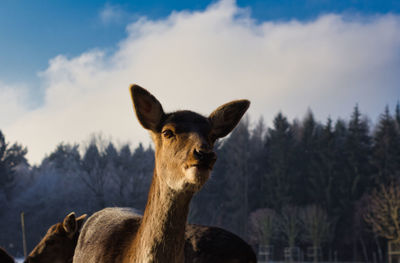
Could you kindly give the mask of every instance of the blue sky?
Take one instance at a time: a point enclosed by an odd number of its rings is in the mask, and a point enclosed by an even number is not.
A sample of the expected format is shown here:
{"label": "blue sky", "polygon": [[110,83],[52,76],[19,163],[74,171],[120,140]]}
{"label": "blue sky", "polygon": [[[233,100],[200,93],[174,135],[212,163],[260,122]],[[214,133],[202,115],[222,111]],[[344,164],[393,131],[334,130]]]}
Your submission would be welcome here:
{"label": "blue sky", "polygon": [[[122,39],[126,34],[125,30],[126,24],[142,16],[152,19],[158,19],[168,16],[172,11],[191,10],[203,10],[211,3],[216,2],[207,0],[185,1],[161,1],[157,0],[137,1],[105,1],[91,0],[79,1],[75,0],[65,1],[42,0],[38,1],[24,0],[2,0],[0,8],[0,79],[9,82],[18,82],[22,80],[37,82],[36,77],[37,72],[45,69],[48,65],[48,60],[61,53],[72,57],[94,47],[113,49],[116,43]],[[322,14],[333,13],[355,15],[369,15],[393,13],[400,13],[400,1],[354,0],[249,0],[239,0],[236,5],[251,9],[251,16],[258,21],[277,21],[297,19],[302,21],[314,19]],[[102,21],[100,13],[107,7],[113,7],[126,13],[120,20],[107,22]]]}
{"label": "blue sky", "polygon": [[3,0],[0,5],[0,126],[9,141],[16,141],[28,146],[28,158],[33,162],[38,162],[60,142],[77,143],[87,140],[91,133],[100,132],[122,142],[148,142],[148,136],[132,116],[132,108],[127,87],[132,83],[137,83],[153,92],[164,104],[166,109],[189,108],[207,114],[219,105],[232,99],[247,98],[251,100],[250,116],[253,122],[263,115],[268,125],[279,110],[287,114],[289,119],[302,118],[308,109],[312,109],[319,120],[323,121],[328,117],[348,117],[356,104],[374,123],[387,104],[393,109],[400,96],[400,1],[336,1],[320,0],[278,1],[154,1],[53,1]]}

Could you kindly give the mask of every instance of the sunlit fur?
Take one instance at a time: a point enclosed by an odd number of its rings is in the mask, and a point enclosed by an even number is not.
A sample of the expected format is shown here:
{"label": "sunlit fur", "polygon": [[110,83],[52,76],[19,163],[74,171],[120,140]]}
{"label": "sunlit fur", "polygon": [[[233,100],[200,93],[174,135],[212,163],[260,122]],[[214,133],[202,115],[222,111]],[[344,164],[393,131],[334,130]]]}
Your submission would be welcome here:
{"label": "sunlit fur", "polygon": [[[81,232],[80,240],[84,244],[88,262],[121,262],[124,248],[137,230],[140,224],[142,217],[131,209],[127,208],[106,208],[94,214],[89,218]],[[212,262],[223,263],[232,263],[230,262],[245,263],[256,262],[256,256],[251,247],[239,237],[234,234],[220,228],[189,224],[186,227],[185,234],[184,255],[185,263],[208,263]],[[96,231],[99,229],[107,229],[107,231]]]}
{"label": "sunlit fur", "polygon": [[[172,189],[176,191],[182,191],[197,192],[202,187],[209,177],[210,173],[215,162],[215,155],[211,156],[209,160],[202,162],[195,157],[194,151],[203,151],[208,153],[212,152],[214,141],[210,136],[212,127],[208,119],[196,113],[189,111],[181,111],[165,115],[165,120],[162,125],[161,133],[152,132],[153,137],[156,147],[155,151],[157,160],[155,169],[157,174],[163,174],[162,180]],[[174,135],[170,138],[164,135],[165,130],[171,130]]]}

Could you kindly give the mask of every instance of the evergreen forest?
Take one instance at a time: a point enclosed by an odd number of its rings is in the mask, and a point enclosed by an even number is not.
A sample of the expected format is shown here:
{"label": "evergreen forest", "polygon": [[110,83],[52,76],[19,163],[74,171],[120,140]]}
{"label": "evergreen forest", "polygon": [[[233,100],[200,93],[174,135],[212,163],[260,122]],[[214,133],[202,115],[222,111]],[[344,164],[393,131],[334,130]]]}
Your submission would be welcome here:
{"label": "evergreen forest", "polygon": [[[229,137],[217,142],[216,149],[218,158],[210,179],[192,201],[188,222],[222,227],[239,235],[253,245],[256,250],[261,245],[272,246],[275,259],[282,259],[284,247],[298,247],[304,252],[309,247],[319,247],[323,258],[329,260],[376,262],[385,262],[387,258],[387,238],[374,227],[370,212],[373,198],[382,188],[400,185],[400,103],[392,110],[387,106],[377,120],[371,120],[360,111],[358,106],[344,119],[317,121],[310,109],[301,120],[290,120],[282,113],[277,113],[269,128],[262,119],[252,122],[247,115]],[[118,145],[111,140],[105,140],[95,135],[84,145],[61,143],[37,165],[30,165],[26,158],[27,148],[15,142],[7,142],[7,135],[0,131],[0,245],[16,256],[23,256],[20,214],[24,212],[28,252],[32,250],[51,225],[62,220],[72,210],[78,215],[85,213],[89,215],[105,207],[132,207],[142,212],[145,206],[154,164],[154,151],[152,147],[139,144],[135,149],[128,144]]]}

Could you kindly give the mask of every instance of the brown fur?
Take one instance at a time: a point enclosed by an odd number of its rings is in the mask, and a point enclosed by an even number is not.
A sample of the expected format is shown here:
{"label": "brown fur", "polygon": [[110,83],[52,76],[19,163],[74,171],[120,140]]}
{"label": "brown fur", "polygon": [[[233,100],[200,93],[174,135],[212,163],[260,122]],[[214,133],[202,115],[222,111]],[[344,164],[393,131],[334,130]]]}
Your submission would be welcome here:
{"label": "brown fur", "polygon": [[15,262],[12,256],[10,256],[4,248],[0,247],[0,263],[13,263]]}
{"label": "brown fur", "polygon": [[79,235],[79,232],[82,227],[84,219],[86,218],[86,214],[76,218],[74,212],[73,212],[66,216],[63,222],[55,224],[49,228],[46,234],[25,260],[25,263],[71,263]]}
{"label": "brown fur", "polygon": [[[220,107],[207,118],[190,111],[182,111],[166,114],[157,99],[146,90],[136,85],[132,85],[131,92],[135,111],[138,119],[144,128],[149,130],[155,144],[155,164],[154,173],[142,222],[140,223],[137,233],[131,232],[126,233],[126,239],[121,249],[122,260],[112,259],[105,261],[106,254],[113,254],[115,251],[102,251],[94,246],[89,247],[86,240],[91,240],[90,235],[81,235],[74,256],[74,263],[103,263],[121,262],[125,263],[166,262],[184,263],[185,229],[189,206],[192,197],[204,184],[208,179],[216,158],[213,148],[215,140],[228,134],[237,124],[249,106],[249,102],[245,100],[231,102]],[[100,228],[93,232],[108,232]]]}
{"label": "brown fur", "polygon": [[239,237],[232,233],[223,229],[216,227],[190,224],[186,226],[185,239],[186,239],[185,246],[185,262],[202,263],[214,262],[223,263],[256,263],[257,261],[256,255],[250,245],[249,245]]}
{"label": "brown fur", "polygon": [[[186,226],[185,237],[184,257],[186,263],[207,263],[211,262],[226,263],[245,263],[256,262],[256,257],[251,247],[239,237],[234,234],[220,228],[189,224]],[[99,261],[109,262],[121,260],[124,245],[128,242],[131,236],[135,234],[140,224],[142,217],[131,210],[127,208],[106,208],[92,215],[87,221],[81,235],[85,237],[86,241],[93,246],[112,253],[104,253],[104,257]],[[40,262],[71,262],[75,250],[70,249],[71,243],[65,244],[62,239],[55,237],[57,231],[53,231],[53,228],[60,230],[59,225],[57,224],[49,229],[49,233],[43,238],[42,243],[50,239],[54,239],[57,243],[42,249],[36,249],[31,254],[31,260],[40,259]],[[99,228],[108,229],[107,234],[92,231]],[[70,241],[75,242],[72,246],[75,247],[77,242],[76,237]],[[90,239],[86,239],[88,235]]]}
{"label": "brown fur", "polygon": [[[123,254],[123,250],[129,240],[136,232],[141,222],[142,217],[131,210],[127,208],[108,208],[98,211],[90,217],[85,224],[82,230],[80,240],[85,240],[85,252],[96,255],[95,259],[90,257],[89,262],[121,262]],[[185,231],[184,258],[186,263],[208,263],[212,262],[219,263],[245,263],[256,262],[256,256],[251,247],[239,237],[232,233],[220,228],[188,224]],[[101,232],[95,231],[98,229],[107,229],[107,231]],[[93,251],[99,251],[96,253],[90,253]],[[160,261],[164,263],[169,261]]]}

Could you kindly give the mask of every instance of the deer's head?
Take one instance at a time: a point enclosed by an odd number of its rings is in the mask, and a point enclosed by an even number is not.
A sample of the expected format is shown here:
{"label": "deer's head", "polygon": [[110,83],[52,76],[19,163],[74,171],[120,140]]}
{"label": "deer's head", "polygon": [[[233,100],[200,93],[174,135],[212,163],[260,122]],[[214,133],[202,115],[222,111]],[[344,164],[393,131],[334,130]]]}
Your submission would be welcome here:
{"label": "deer's head", "polygon": [[32,251],[23,263],[71,263],[72,261],[80,230],[87,215],[85,214],[77,218],[76,217],[74,212],[73,212],[66,216],[62,223],[58,223],[50,227],[44,237]]}
{"label": "deer's head", "polygon": [[239,100],[230,102],[221,106],[214,111],[207,117],[201,115],[191,111],[180,111],[169,113],[165,113],[159,101],[151,94],[146,90],[136,85],[131,85],[131,91],[134,107],[138,120],[145,129],[149,130],[155,145],[155,171],[166,185],[173,190],[181,192],[196,192],[202,187],[209,177],[211,171],[216,160],[216,155],[213,149],[216,140],[229,134],[238,123],[248,108],[250,103],[248,100]]}

